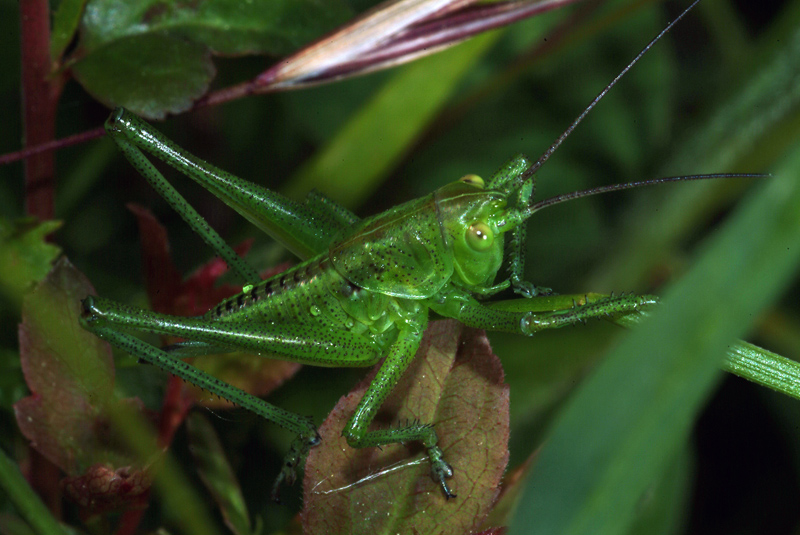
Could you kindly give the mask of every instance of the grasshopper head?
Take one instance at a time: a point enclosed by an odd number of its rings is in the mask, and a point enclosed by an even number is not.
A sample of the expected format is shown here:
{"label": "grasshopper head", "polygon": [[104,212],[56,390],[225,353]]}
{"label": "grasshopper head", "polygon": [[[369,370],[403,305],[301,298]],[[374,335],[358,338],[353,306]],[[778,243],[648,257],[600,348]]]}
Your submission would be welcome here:
{"label": "grasshopper head", "polygon": [[484,189],[483,180],[475,175],[468,175],[457,181],[449,184],[438,189],[435,194],[435,202],[441,227],[453,255],[455,273],[467,286],[487,286],[492,283],[503,261],[504,242],[502,233],[497,224],[503,218],[506,211],[506,195],[501,192]]}
{"label": "grasshopper head", "polygon": [[532,164],[528,159],[520,155],[510,160],[493,175],[485,188],[483,179],[475,175],[466,175],[458,181],[440,188],[435,194],[441,226],[446,234],[446,239],[453,253],[454,271],[465,285],[487,287],[492,284],[503,262],[504,244],[504,234],[523,224],[533,213],[530,203],[534,188],[534,177],[528,172]]}

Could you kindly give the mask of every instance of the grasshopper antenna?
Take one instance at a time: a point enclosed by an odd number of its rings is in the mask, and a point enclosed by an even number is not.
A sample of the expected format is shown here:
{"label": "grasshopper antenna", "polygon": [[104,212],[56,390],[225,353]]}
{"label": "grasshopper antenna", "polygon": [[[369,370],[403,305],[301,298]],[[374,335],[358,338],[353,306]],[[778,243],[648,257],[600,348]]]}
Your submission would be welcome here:
{"label": "grasshopper antenna", "polygon": [[[690,11],[691,11],[700,0],[694,0],[684,11],[673,20],[641,50],[631,62],[610,82],[572,123],[552,144],[527,171],[518,178],[516,182],[521,183],[536,173],[540,167],[544,164],[563,142],[599,102],[636,63],[677,23]],[[659,179],[665,181],[669,181],[669,179]]]}
{"label": "grasshopper antenna", "polygon": [[646,186],[658,185],[668,183],[685,181],[727,178],[768,178],[772,176],[771,174],[758,173],[720,173],[718,174],[705,174],[676,176],[602,186],[585,190],[563,194],[548,198],[531,205],[524,211],[522,216],[524,220],[535,212],[547,207],[564,202],[594,195],[636,188]]}

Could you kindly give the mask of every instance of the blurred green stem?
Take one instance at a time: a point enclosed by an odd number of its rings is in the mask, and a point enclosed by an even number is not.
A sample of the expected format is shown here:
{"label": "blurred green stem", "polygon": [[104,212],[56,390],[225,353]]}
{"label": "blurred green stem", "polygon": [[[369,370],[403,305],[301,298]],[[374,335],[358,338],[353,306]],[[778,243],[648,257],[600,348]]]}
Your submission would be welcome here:
{"label": "blurred green stem", "polygon": [[20,514],[37,533],[44,535],[54,535],[66,533],[44,504],[27,483],[16,464],[0,448],[0,484]]}

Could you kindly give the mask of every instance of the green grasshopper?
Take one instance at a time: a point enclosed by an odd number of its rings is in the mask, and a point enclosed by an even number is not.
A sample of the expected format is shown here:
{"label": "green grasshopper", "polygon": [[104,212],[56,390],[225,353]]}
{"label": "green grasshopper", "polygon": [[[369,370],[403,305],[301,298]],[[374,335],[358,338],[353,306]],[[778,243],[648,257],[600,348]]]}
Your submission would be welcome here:
{"label": "green grasshopper", "polygon": [[[550,205],[595,194],[667,182],[733,176],[759,176],[741,174],[685,176],[614,185],[576,192],[533,203],[534,174],[613,85],[687,12],[688,8],[645,47],[535,163],[519,155],[508,162],[487,181],[470,174],[429,194],[363,220],[313,191],[304,202],[295,202],[261,186],[233,176],[189,154],[123,108],[115,110],[106,123],[106,130],[132,164],[246,284],[242,292],[221,302],[202,317],[179,317],[156,313],[91,296],[82,301],[81,325],[114,346],[297,433],[272,490],[275,498],[282,483],[296,481],[296,468],[320,439],[315,425],[307,418],[285,411],[196,369],[181,358],[241,350],[278,355],[303,364],[332,367],[367,367],[385,359],[342,433],[353,448],[365,448],[418,440],[426,448],[434,481],[439,483],[447,499],[455,496],[446,482],[454,474],[437,443],[437,434],[431,424],[415,422],[392,430],[368,430],[379,408],[413,358],[423,335],[431,311],[477,328],[530,335],[541,330],[567,326],[593,318],[633,313],[655,302],[655,297],[628,295],[606,297],[564,309],[539,313],[506,311],[488,306],[481,301],[509,288],[527,298],[550,292],[523,280],[525,221],[538,211]],[[304,260],[299,265],[267,280],[240,258],[149,162],[142,149],[189,176]],[[186,341],[158,349],[131,334],[145,332],[180,337]],[[495,282],[504,259],[505,235],[510,234],[509,278]]]}

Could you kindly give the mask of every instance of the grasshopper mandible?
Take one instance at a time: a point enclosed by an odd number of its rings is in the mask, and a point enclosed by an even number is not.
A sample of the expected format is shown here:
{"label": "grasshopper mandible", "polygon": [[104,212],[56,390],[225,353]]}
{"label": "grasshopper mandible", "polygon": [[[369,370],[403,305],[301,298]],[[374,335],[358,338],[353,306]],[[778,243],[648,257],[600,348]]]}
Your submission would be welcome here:
{"label": "grasshopper mandible", "polygon": [[[385,359],[343,432],[350,446],[360,448],[418,440],[426,448],[434,481],[438,482],[447,498],[456,497],[447,484],[454,470],[445,460],[432,424],[415,422],[398,429],[367,431],[375,414],[416,353],[431,311],[477,328],[531,335],[539,330],[563,327],[596,317],[631,313],[655,302],[653,297],[628,295],[605,298],[566,309],[540,313],[506,311],[488,307],[480,301],[509,288],[526,298],[549,292],[523,280],[525,223],[534,213],[550,205],[590,195],[666,182],[755,174],[681,176],[601,187],[532,202],[535,172],[606,93],[696,2],[676,18],[616,77],[535,163],[519,155],[508,162],[487,181],[470,174],[429,194],[363,220],[346,209],[314,193],[303,202],[295,202],[265,188],[233,176],[183,151],[147,124],[123,109],[117,109],[106,123],[106,130],[132,164],[234,271],[247,283],[242,292],[220,303],[203,316],[186,318],[155,313],[91,296],[84,299],[81,325],[102,339],[189,382],[256,413],[297,434],[272,490],[275,498],[282,482],[294,483],[296,468],[320,439],[315,425],[308,419],[279,408],[216,379],[180,360],[185,357],[242,350],[274,353],[303,364],[332,367],[367,367]],[[300,257],[304,262],[265,281],[219,237],[147,159],[143,149],[189,176]],[[159,349],[128,333],[147,332],[179,337],[188,340]],[[494,282],[504,261],[505,234],[510,234],[509,278]]]}

